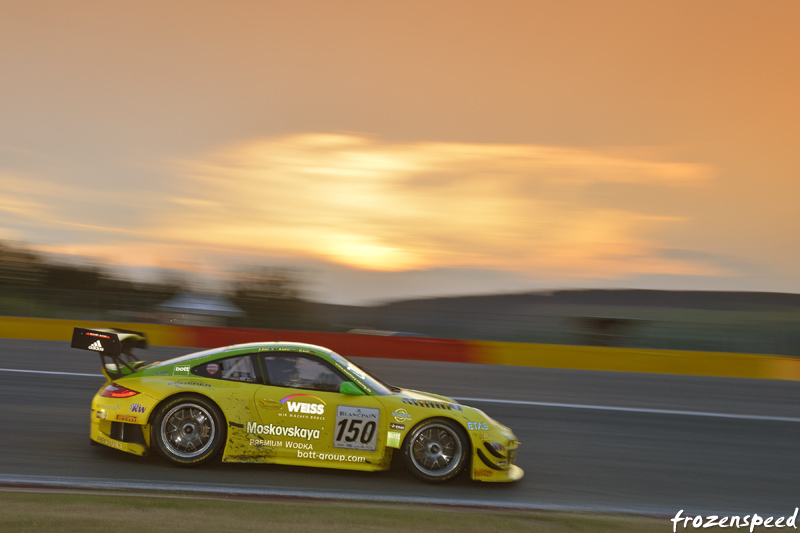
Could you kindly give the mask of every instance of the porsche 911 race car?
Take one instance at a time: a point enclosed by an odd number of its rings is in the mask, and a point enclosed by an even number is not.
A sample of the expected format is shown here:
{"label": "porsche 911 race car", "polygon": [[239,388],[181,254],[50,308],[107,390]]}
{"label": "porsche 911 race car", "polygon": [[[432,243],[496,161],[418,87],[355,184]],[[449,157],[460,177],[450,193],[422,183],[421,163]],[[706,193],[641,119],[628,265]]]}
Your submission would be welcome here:
{"label": "porsche 911 race car", "polygon": [[266,463],[372,471],[389,470],[395,449],[402,453],[402,462],[415,477],[434,484],[449,481],[467,469],[474,480],[494,482],[516,481],[524,474],[514,463],[519,443],[513,432],[481,411],[442,396],[389,386],[331,350],[314,345],[291,342],[269,342],[242,344],[203,351],[148,365],[132,353],[133,348],[147,348],[145,334],[128,330],[75,328],[71,346],[99,353],[107,381],[92,401],[90,439],[96,443],[144,457],[152,450],[172,464],[186,466],[202,465],[220,455],[223,462]]}

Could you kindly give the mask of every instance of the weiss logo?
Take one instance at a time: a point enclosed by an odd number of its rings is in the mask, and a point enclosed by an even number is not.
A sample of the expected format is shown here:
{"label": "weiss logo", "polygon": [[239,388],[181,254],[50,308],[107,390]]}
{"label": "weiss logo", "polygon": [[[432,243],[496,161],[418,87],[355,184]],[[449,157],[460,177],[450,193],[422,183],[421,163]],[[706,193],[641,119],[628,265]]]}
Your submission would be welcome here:
{"label": "weiss logo", "polygon": [[320,415],[324,414],[324,405],[316,404],[311,404],[299,402],[292,402],[290,401],[286,403],[289,412],[309,414]]}
{"label": "weiss logo", "polygon": [[103,351],[104,349],[100,341],[99,340],[88,346],[89,351],[90,350],[99,351]]}

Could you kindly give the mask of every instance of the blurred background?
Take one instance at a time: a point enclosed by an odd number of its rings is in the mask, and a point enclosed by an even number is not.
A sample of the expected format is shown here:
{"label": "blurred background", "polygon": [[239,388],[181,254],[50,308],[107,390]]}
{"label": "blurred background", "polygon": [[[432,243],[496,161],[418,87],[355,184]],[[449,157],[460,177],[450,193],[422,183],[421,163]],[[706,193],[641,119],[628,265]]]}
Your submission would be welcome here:
{"label": "blurred background", "polygon": [[0,244],[0,315],[291,330],[559,344],[800,355],[800,295],[779,293],[633,290],[575,290],[400,300],[371,305],[347,305],[324,303],[307,298],[308,273],[287,268],[265,267],[241,272],[215,284],[217,292],[211,292],[189,274],[165,273],[166,280],[148,283],[122,278],[103,265],[55,263],[27,249]]}

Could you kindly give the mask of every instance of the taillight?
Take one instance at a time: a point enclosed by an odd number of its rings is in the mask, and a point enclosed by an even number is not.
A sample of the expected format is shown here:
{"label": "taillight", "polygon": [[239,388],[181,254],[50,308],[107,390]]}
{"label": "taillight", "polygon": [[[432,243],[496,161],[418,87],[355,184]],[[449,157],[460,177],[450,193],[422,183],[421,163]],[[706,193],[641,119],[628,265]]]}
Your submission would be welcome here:
{"label": "taillight", "polygon": [[140,393],[114,383],[111,383],[103,389],[103,391],[99,394],[103,397],[118,398],[126,398],[134,396]]}

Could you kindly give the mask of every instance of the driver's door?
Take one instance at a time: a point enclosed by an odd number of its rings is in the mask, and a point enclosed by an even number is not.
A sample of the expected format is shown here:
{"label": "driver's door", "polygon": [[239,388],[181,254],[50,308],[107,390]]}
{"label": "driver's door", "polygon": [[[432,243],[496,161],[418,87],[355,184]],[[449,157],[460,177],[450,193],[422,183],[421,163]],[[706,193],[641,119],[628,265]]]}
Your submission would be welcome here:
{"label": "driver's door", "polygon": [[359,394],[345,394],[339,391],[347,378],[323,360],[310,354],[294,353],[260,354],[259,361],[267,384],[256,388],[254,402],[261,424],[248,424],[247,432],[255,452],[268,455],[271,459],[281,463],[340,468],[375,469],[383,462],[387,421],[385,410],[376,397]]}

